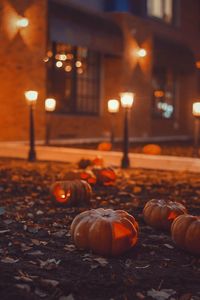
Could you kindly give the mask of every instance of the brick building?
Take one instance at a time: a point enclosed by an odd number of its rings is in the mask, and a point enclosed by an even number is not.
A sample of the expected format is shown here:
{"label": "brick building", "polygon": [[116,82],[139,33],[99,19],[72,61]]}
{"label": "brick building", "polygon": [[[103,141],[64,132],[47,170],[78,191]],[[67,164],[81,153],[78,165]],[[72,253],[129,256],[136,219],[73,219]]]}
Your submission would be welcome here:
{"label": "brick building", "polygon": [[[91,140],[102,139],[110,132],[111,118],[107,110],[107,101],[111,98],[119,99],[119,94],[124,91],[130,91],[135,93],[135,101],[131,112],[130,125],[131,137],[136,140],[154,139],[159,137],[172,138],[179,138],[192,135],[193,121],[191,113],[192,102],[200,96],[199,79],[199,70],[196,66],[200,58],[200,43],[199,39],[200,21],[200,4],[198,0],[111,0],[103,1],[85,0],[2,0],[0,4],[0,39],[1,43],[0,52],[0,140],[28,140],[28,107],[24,98],[24,90],[38,90],[39,96],[35,110],[36,136],[37,140],[43,140],[45,135],[45,116],[44,101],[46,97],[54,97],[57,101],[56,111],[51,114],[51,138],[56,139],[69,139],[86,138]],[[121,108],[119,113],[114,117],[116,136],[120,139],[122,135],[123,112]],[[17,21],[21,16],[29,19],[29,25],[24,28],[16,27]],[[141,48],[146,50],[146,57],[139,56]]]}

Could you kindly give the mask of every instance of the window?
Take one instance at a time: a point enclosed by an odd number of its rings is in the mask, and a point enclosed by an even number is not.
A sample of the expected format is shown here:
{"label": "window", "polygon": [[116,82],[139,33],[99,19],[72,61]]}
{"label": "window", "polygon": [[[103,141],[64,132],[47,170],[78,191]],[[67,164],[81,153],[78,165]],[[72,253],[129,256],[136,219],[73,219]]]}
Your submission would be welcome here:
{"label": "window", "polygon": [[150,16],[158,18],[168,23],[171,23],[173,18],[173,0],[147,0],[147,14]]}
{"label": "window", "polygon": [[99,110],[100,79],[100,54],[94,51],[88,50],[87,48],[55,43],[52,44],[52,49],[47,52],[47,57],[43,60],[47,63],[48,75],[48,80],[47,84],[48,96],[51,96],[55,98],[57,102],[56,108],[56,112],[62,113],[83,114],[98,114]]}
{"label": "window", "polygon": [[175,95],[176,89],[176,78],[175,73],[171,70],[170,70],[163,68],[155,68],[154,71],[152,83],[153,89],[153,115],[156,117],[168,119],[172,118],[174,114]]}

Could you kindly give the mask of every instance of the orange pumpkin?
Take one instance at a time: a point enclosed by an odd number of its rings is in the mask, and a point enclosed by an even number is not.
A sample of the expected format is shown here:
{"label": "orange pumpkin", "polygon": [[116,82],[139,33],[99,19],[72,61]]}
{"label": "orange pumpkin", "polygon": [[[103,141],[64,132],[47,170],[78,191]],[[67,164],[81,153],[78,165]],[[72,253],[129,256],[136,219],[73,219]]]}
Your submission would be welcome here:
{"label": "orange pumpkin", "polygon": [[160,229],[169,230],[174,219],[178,217],[180,215],[187,213],[187,209],[180,203],[162,199],[154,199],[147,202],[143,210],[143,216],[146,223],[151,226]]}
{"label": "orange pumpkin", "polygon": [[185,214],[176,218],[172,224],[171,228],[171,232],[172,238],[177,245],[182,248],[194,254],[200,255],[200,216],[193,216],[191,215]]}
{"label": "orange pumpkin", "polygon": [[112,144],[108,142],[103,142],[99,144],[98,145],[97,149],[101,151],[110,151],[112,148]]}
{"label": "orange pumpkin", "polygon": [[109,186],[114,184],[117,178],[115,171],[111,168],[110,167],[106,167],[104,168],[95,168],[93,169],[93,173],[94,173],[97,179],[97,183],[101,184],[99,185]]}
{"label": "orange pumpkin", "polygon": [[92,160],[92,164],[95,166],[101,166],[102,167],[104,165],[104,161],[102,157],[98,156],[97,156]]}
{"label": "orange pumpkin", "polygon": [[92,191],[91,187],[86,181],[80,180],[75,180],[73,181],[59,181],[54,183],[51,188],[51,193],[53,196],[54,200],[58,203],[68,205],[70,206],[84,204],[89,204],[91,199]]}
{"label": "orange pumpkin", "polygon": [[96,182],[96,177],[92,171],[91,170],[87,170],[77,171],[73,170],[75,171],[70,171],[65,174],[65,180],[76,180],[74,179],[84,180],[88,182],[90,184],[95,184]]}
{"label": "orange pumpkin", "polygon": [[71,225],[71,234],[75,244],[79,249],[86,249],[91,250],[95,253],[102,255],[113,255],[111,256],[119,255],[123,253],[128,250],[136,244],[138,239],[138,224],[133,217],[125,211],[121,210],[116,210],[99,208],[83,212],[75,217]]}
{"label": "orange pumpkin", "polygon": [[147,144],[149,145],[145,145],[142,149],[142,151],[144,154],[155,155],[160,155],[161,153],[161,147],[159,145],[153,144]]}

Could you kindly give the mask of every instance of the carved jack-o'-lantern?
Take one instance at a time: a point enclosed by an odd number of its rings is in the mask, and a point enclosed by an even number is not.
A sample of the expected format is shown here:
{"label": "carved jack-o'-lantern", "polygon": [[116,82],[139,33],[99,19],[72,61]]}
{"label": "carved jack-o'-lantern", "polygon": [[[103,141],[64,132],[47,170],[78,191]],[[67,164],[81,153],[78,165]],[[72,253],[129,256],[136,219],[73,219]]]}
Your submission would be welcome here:
{"label": "carved jack-o'-lantern", "polygon": [[138,225],[133,216],[122,210],[116,210],[99,208],[83,212],[75,217],[71,225],[71,234],[75,244],[79,249],[87,249],[91,250],[95,253],[102,255],[119,255],[123,253],[128,250],[136,244],[138,239]]}
{"label": "carved jack-o'-lantern", "polygon": [[143,210],[143,216],[146,223],[151,226],[160,229],[169,230],[174,219],[178,217],[179,215],[187,213],[187,209],[180,203],[162,199],[154,199],[147,202]]}
{"label": "carved jack-o'-lantern", "polygon": [[91,186],[85,181],[81,180],[76,180],[72,181],[59,181],[54,183],[51,188],[51,193],[53,196],[54,200],[58,203],[71,206],[75,205],[74,206],[82,204],[87,205],[90,203],[92,192]]}
{"label": "carved jack-o'-lantern", "polygon": [[65,180],[76,180],[74,179],[84,180],[88,182],[90,184],[95,184],[96,182],[96,177],[92,171],[90,170],[77,170],[79,171],[72,170],[74,171],[70,171],[65,174]]}

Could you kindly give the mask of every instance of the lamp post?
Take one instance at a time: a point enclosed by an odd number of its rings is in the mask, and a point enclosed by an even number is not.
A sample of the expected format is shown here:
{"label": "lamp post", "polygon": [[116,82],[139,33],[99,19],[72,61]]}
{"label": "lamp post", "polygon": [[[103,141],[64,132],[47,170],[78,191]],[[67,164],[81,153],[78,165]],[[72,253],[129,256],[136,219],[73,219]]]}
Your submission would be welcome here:
{"label": "lamp post", "polygon": [[36,102],[38,97],[38,93],[37,91],[29,90],[24,93],[26,99],[29,106],[29,115],[30,113],[29,122],[29,147],[28,160],[31,161],[35,161],[36,159],[35,142],[34,122],[34,113],[33,113]]}
{"label": "lamp post", "polygon": [[129,129],[128,127],[129,113],[134,101],[134,94],[130,92],[120,93],[121,98],[120,101],[121,101],[121,105],[124,109],[124,126],[123,145],[123,155],[121,163],[121,167],[124,168],[128,168],[130,165],[129,156],[128,158],[129,146]]}
{"label": "lamp post", "polygon": [[55,111],[56,105],[56,100],[53,98],[47,98],[45,101],[46,120],[46,132],[45,141],[45,145],[49,145],[50,134],[51,130],[51,112]]}
{"label": "lamp post", "polygon": [[200,134],[199,129],[200,112],[200,102],[194,102],[193,105],[192,114],[193,112],[194,120],[194,143],[193,156],[195,157],[199,157],[199,132]]}
{"label": "lamp post", "polygon": [[111,141],[112,146],[114,143],[115,138],[114,131],[114,118],[115,114],[119,112],[119,101],[115,99],[111,99],[109,100],[108,101],[108,111],[111,115],[111,136],[110,134]]}

